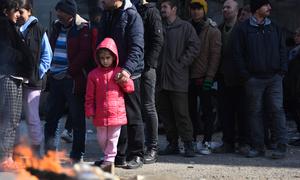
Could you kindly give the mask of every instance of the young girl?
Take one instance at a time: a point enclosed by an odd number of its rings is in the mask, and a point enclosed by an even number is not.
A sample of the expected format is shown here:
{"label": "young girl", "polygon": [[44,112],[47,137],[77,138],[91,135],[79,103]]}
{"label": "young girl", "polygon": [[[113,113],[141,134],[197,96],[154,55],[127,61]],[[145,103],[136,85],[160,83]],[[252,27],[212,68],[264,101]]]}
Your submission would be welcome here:
{"label": "young girl", "polygon": [[43,134],[40,120],[39,111],[39,103],[41,91],[45,86],[46,82],[45,73],[49,70],[52,57],[52,52],[50,44],[46,33],[46,29],[41,26],[36,17],[32,16],[32,5],[31,0],[22,0],[23,4],[20,10],[20,16],[18,19],[18,23],[21,27],[20,28],[20,32],[23,38],[30,49],[34,57],[34,62],[33,66],[34,72],[33,76],[30,78],[28,83],[24,84],[23,93],[23,102],[25,113],[25,118],[28,126],[29,134],[30,139],[33,151],[39,156],[40,154],[40,146],[42,142],[43,138]]}
{"label": "young girl", "polygon": [[85,100],[85,111],[87,118],[92,119],[94,124],[97,128],[97,138],[101,148],[104,153],[104,161],[96,161],[95,164],[105,170],[113,166],[116,154],[117,154],[117,147],[119,136],[120,136],[121,126],[127,124],[126,112],[125,110],[124,93],[130,93],[134,91],[134,85],[132,80],[128,78],[124,83],[117,83],[119,79],[127,77],[121,77],[121,73],[119,73],[122,69],[118,65],[118,53],[116,45],[113,39],[109,38],[105,38],[96,49],[95,56],[95,60],[98,67],[89,73],[88,78],[86,95]]}

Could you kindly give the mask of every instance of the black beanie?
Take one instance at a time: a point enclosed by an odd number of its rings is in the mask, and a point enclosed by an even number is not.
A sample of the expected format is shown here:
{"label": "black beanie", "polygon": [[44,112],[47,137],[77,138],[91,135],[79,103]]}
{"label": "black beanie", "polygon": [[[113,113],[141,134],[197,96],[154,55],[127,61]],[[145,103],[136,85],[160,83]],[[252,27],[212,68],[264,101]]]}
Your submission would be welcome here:
{"label": "black beanie", "polygon": [[264,5],[269,4],[270,4],[269,0],[251,0],[250,5],[251,12],[253,13],[257,12],[255,11]]}
{"label": "black beanie", "polygon": [[74,17],[76,16],[77,12],[77,5],[75,1],[73,0],[61,0],[56,4],[55,9],[58,10],[58,9],[68,14],[73,16]]}

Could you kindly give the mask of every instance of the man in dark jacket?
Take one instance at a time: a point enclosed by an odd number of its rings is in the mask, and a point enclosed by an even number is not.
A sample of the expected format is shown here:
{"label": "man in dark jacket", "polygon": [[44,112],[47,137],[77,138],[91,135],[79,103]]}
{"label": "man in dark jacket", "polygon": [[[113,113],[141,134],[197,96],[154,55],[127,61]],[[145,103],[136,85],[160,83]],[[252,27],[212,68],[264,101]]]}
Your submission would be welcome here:
{"label": "man in dark jacket", "polygon": [[162,47],[163,43],[163,38],[161,17],[159,11],[156,7],[155,3],[149,3],[145,0],[141,0],[138,10],[143,20],[145,32],[144,34],[145,44],[145,53],[144,60],[145,66],[144,71],[141,78],[141,89],[142,111],[143,119],[146,125],[145,130],[145,143],[147,147],[144,157],[144,163],[147,164],[154,163],[157,161],[158,139],[158,118],[156,109],[155,104],[155,94],[156,76],[156,72],[158,57]]}
{"label": "man in dark jacket", "polygon": [[[115,40],[118,50],[120,63],[118,64],[122,67],[121,76],[116,77],[118,82],[126,81],[127,77],[133,79],[135,88],[135,92],[130,94],[125,94],[125,101],[128,123],[128,125],[122,127],[118,145],[118,152],[115,161],[116,166],[132,169],[141,167],[143,165],[144,137],[144,130],[141,112],[141,104],[140,89],[141,73],[143,72],[144,64],[143,58],[144,54],[144,33],[143,22],[134,5],[128,0],[103,0],[102,4],[105,10],[101,19],[99,29],[99,43],[106,37],[110,37]],[[128,145],[126,150],[127,138],[128,140]],[[126,155],[128,161],[126,164]]]}
{"label": "man in dark jacket", "polygon": [[165,127],[169,144],[161,154],[179,154],[178,140],[179,136],[184,143],[185,153],[185,157],[194,157],[195,155],[192,144],[193,136],[193,130],[191,121],[189,116],[188,103],[188,93],[189,67],[199,53],[200,45],[199,39],[194,28],[189,22],[181,20],[177,15],[177,4],[176,0],[163,0],[161,4],[161,13],[163,20],[164,40],[164,44],[160,55],[158,69],[158,92],[157,96],[158,100],[158,114]]}
{"label": "man in dark jacket", "polygon": [[50,70],[49,85],[50,83],[49,102],[49,110],[46,119],[45,130],[45,146],[46,150],[51,150],[56,149],[54,141],[55,134],[59,120],[63,114],[66,102],[67,102],[72,121],[73,136],[73,143],[70,157],[74,162],[78,162],[82,157],[85,150],[85,131],[84,98],[86,83],[86,77],[87,73],[85,68],[88,64],[88,62],[91,57],[91,41],[89,31],[88,23],[77,14],[77,6],[75,0],[62,0],[57,3],[55,8],[57,14],[58,20],[54,22],[52,32],[50,36],[50,42],[53,52],[53,58]]}
{"label": "man in dark jacket", "polygon": [[246,95],[247,116],[249,119],[249,123],[251,135],[251,147],[246,156],[251,157],[263,156],[265,152],[264,147],[264,140],[263,109],[266,109],[268,114],[273,116],[267,120],[270,120],[277,146],[271,153],[271,158],[282,158],[285,156],[287,149],[287,135],[285,121],[285,116],[283,108],[282,81],[284,73],[287,71],[287,59],[284,39],[281,29],[273,23],[271,21],[268,17],[270,14],[271,6],[268,0],[252,0],[250,4],[253,15],[250,19],[240,24],[236,29],[236,33],[234,36],[234,52],[233,57],[238,69],[239,77],[243,81]]}
{"label": "man in dark jacket", "polygon": [[[233,60],[232,43],[232,38],[234,34],[234,28],[238,23],[237,17],[238,13],[238,5],[237,1],[233,0],[226,0],[223,5],[223,15],[224,21],[219,27],[222,34],[222,49],[221,62],[219,70],[218,79],[218,100],[219,110],[218,108],[219,117],[222,127],[223,138],[222,136],[223,145],[213,151],[216,153],[233,153],[235,150],[235,144],[237,140],[239,153],[243,153],[248,148],[249,148],[246,144],[248,143],[247,138],[247,121],[245,121],[243,109],[244,106],[243,101],[244,103],[243,87],[237,77],[237,73],[235,65]],[[237,123],[237,129],[235,128]]]}

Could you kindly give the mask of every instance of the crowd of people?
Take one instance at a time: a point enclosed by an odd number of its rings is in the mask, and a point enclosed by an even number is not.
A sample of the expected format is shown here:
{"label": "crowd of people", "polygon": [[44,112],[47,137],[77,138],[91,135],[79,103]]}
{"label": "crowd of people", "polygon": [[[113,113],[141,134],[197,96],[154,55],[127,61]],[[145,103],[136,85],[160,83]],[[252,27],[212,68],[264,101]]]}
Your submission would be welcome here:
{"label": "crowd of people", "polygon": [[[33,14],[33,5],[31,0],[0,0],[0,155],[1,163],[0,168],[14,163],[13,156],[17,129],[20,122],[23,106],[32,150],[37,156],[41,156],[41,144],[44,139],[45,152],[58,149],[55,140],[59,120],[65,114],[66,104],[68,108],[68,119],[64,136],[72,145],[70,157],[73,163],[79,162],[85,154],[86,121],[92,121],[97,131],[97,140],[105,156],[100,160],[95,159],[95,165],[107,170],[113,166],[131,169],[139,168],[146,164],[155,163],[160,155],[172,155],[181,154],[186,157],[196,157],[196,153],[207,155],[213,153],[238,153],[249,158],[264,156],[267,148],[271,151],[270,158],[279,159],[286,157],[288,144],[286,118],[289,113],[296,121],[300,132],[299,87],[300,29],[295,31],[294,46],[289,52],[286,46],[286,39],[283,29],[270,19],[271,3],[267,0],[251,0],[249,4],[241,8],[236,0],[226,0],[223,5],[223,22],[219,25],[208,17],[208,3],[204,0],[191,0],[189,4],[190,19],[185,21],[178,16],[179,8],[177,0],[162,0],[157,4],[143,0],[137,2],[128,0],[101,0],[101,7],[96,8],[90,22],[79,16],[76,2],[72,0],[59,0],[55,7],[57,18],[48,32]],[[48,109],[43,128],[39,114],[39,97],[46,86],[49,93],[47,101]],[[223,145],[212,149],[212,138],[215,130],[216,108],[218,113],[217,118],[221,125]],[[163,123],[168,143],[165,149],[158,149],[158,122]],[[196,151],[195,146],[200,140],[201,150]],[[179,140],[183,143],[184,153],[180,151]],[[199,134],[203,134],[203,138],[199,139]],[[217,100],[217,108],[213,102]],[[300,141],[292,143],[299,145]]]}

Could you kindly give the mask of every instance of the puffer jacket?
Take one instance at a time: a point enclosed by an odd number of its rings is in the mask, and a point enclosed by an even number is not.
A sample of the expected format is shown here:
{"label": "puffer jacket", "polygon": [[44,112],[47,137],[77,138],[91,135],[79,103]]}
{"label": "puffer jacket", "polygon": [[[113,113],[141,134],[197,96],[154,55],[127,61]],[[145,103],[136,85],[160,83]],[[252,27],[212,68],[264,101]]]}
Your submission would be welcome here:
{"label": "puffer jacket", "polygon": [[127,124],[126,112],[125,108],[124,93],[130,93],[134,91],[134,83],[130,78],[125,84],[117,84],[114,78],[116,74],[122,70],[118,65],[119,62],[118,57],[118,53],[116,45],[113,39],[109,38],[105,38],[100,44],[97,48],[96,52],[102,48],[106,48],[110,50],[115,56],[116,62],[116,66],[107,68],[101,67],[97,59],[95,53],[95,60],[98,67],[89,73],[88,78],[85,100],[85,113],[87,117],[93,117],[93,122],[95,126],[114,126]]}

